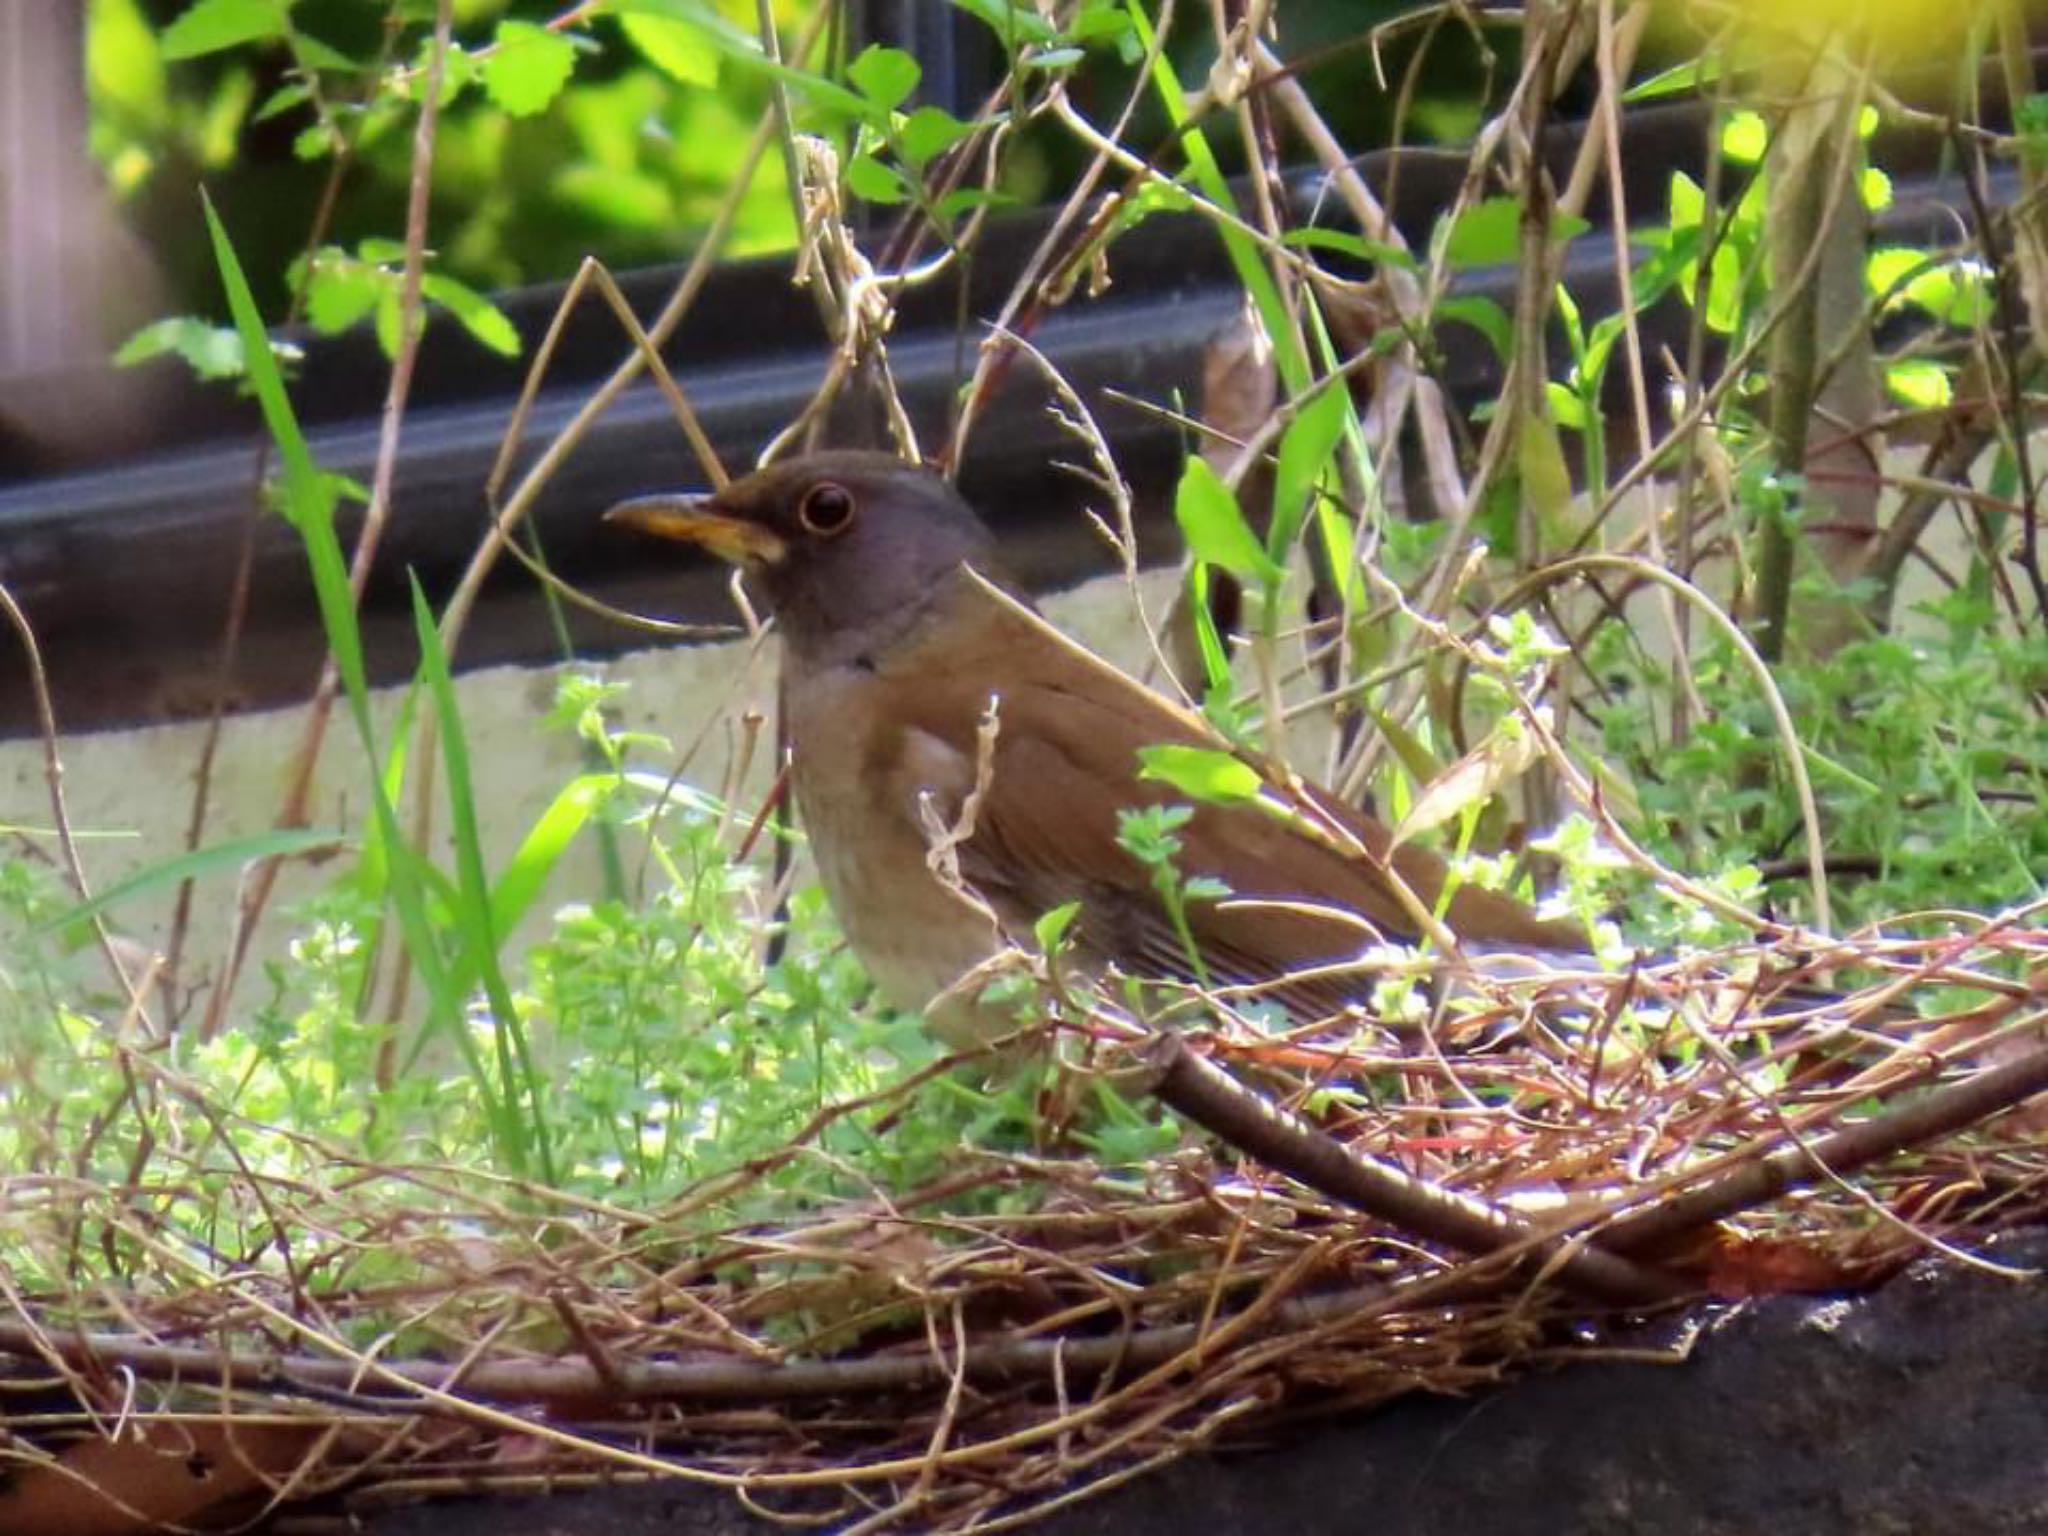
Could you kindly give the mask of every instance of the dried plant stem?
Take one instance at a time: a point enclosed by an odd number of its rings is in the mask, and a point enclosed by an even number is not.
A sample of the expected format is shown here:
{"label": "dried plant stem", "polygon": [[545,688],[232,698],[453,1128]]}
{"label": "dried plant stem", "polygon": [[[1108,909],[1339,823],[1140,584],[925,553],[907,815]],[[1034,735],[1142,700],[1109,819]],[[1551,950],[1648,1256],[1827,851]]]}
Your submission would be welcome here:
{"label": "dried plant stem", "polygon": [[[27,615],[5,584],[0,582],[0,608],[23,648],[43,753],[44,773],[53,825],[66,877],[81,904],[93,899],[67,808],[63,786],[64,773],[57,719],[40,648]],[[153,1029],[141,1006],[149,979],[132,977],[114,946],[102,915],[95,912],[90,923],[111,979],[145,1028]]]}
{"label": "dried plant stem", "polygon": [[1237,1083],[1222,1068],[1196,1054],[1177,1033],[1161,1033],[1144,1050],[1152,1092],[1174,1110],[1257,1159],[1350,1206],[1468,1254],[1482,1255],[1520,1244],[1532,1244],[1532,1256],[1553,1264],[1558,1282],[1605,1302],[1642,1306],[1670,1301],[1689,1292],[1686,1284],[1590,1246],[1536,1245],[1537,1233],[1502,1209],[1430,1184],[1340,1144],[1298,1116]]}

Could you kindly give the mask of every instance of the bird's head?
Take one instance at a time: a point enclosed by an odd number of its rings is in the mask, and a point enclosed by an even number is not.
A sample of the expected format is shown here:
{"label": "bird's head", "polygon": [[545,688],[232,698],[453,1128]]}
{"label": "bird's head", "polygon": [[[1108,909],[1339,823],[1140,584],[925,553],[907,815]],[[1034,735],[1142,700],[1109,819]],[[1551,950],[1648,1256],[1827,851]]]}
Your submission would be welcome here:
{"label": "bird's head", "polygon": [[994,537],[972,509],[938,474],[878,452],[831,451],[780,461],[703,496],[656,495],[623,502],[606,513],[607,521],[705,549],[745,570],[755,581],[792,645],[817,649],[850,639],[881,638],[914,617],[940,581],[964,562],[993,577]]}

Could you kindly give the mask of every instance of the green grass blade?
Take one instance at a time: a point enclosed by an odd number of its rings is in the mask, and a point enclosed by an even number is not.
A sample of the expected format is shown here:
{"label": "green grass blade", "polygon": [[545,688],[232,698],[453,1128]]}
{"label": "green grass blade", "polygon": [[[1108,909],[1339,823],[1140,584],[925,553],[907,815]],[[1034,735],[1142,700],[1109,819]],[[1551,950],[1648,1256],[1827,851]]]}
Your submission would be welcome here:
{"label": "green grass blade", "polygon": [[544,1110],[545,1099],[529,1045],[500,963],[499,946],[503,934],[495,927],[491,887],[487,876],[466,741],[447,658],[432,610],[415,574],[411,582],[415,622],[421,649],[421,669],[437,718],[456,855],[453,917],[464,944],[454,975],[478,974],[494,1015],[493,1032],[501,1097],[516,1119],[522,1097],[525,1105],[522,1130],[529,1133],[534,1165],[545,1182],[554,1182],[551,1143]]}
{"label": "green grass blade", "polygon": [[348,846],[349,840],[343,833],[314,829],[279,829],[240,838],[231,839],[154,863],[107,888],[92,899],[35,928],[33,936],[40,937],[81,924],[141,892],[209,875],[224,869],[239,869],[256,861]]}

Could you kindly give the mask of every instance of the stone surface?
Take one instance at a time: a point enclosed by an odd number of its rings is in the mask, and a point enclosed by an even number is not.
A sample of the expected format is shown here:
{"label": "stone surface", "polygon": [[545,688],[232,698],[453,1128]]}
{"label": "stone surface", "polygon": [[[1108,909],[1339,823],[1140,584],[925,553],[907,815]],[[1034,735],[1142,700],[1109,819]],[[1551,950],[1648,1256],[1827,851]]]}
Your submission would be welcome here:
{"label": "stone surface", "polygon": [[[1292,1536],[1472,1536],[2010,1536],[2048,1531],[2048,1282],[2007,1279],[1946,1263],[1923,1263],[1866,1298],[1774,1298],[1711,1317],[1684,1364],[1595,1363],[1564,1367],[1466,1400],[1410,1400],[1351,1422],[1300,1430],[1284,1445],[1248,1454],[1197,1456],[1031,1528],[1045,1536],[1208,1536],[1284,1532]],[[657,1533],[749,1536],[787,1529],[749,1515],[723,1494],[679,1486],[645,1486],[535,1500],[473,1500],[387,1511],[363,1523],[364,1536],[653,1536]],[[2048,1239],[2000,1247],[1998,1261],[2031,1268],[2048,1262]]]}

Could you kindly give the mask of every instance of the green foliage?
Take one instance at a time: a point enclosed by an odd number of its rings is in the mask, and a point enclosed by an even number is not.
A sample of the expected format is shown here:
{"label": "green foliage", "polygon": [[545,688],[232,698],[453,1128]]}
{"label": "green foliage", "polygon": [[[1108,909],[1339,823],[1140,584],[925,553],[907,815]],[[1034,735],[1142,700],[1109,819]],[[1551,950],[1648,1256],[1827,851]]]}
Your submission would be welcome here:
{"label": "green foliage", "polygon": [[1219,900],[1231,894],[1227,885],[1214,877],[1184,874],[1177,865],[1184,845],[1178,833],[1194,816],[1193,808],[1184,804],[1118,810],[1118,844],[1149,871],[1153,887],[1159,896],[1189,964],[1191,975],[1205,988],[1209,983],[1208,971],[1189,922],[1188,909],[1190,902]]}
{"label": "green foliage", "polygon": [[[474,297],[490,289],[566,275],[589,253],[616,264],[675,259],[721,200],[769,82],[757,42],[709,6],[653,0],[609,0],[547,27],[506,0],[464,0],[444,74],[434,182],[431,297],[492,348],[511,354]],[[349,158],[322,247],[381,265],[364,247],[398,237],[411,169],[411,120],[429,59],[432,7],[396,8],[391,32],[379,25],[382,9],[347,0],[206,0],[172,9],[166,0],[90,0],[88,50],[93,149],[150,245],[168,259],[177,308],[200,311],[210,299],[190,194],[202,174],[224,209],[260,202],[271,216],[244,236],[260,306],[282,312],[281,274],[291,269],[340,154]],[[793,215],[779,160],[771,156],[741,209],[730,245],[739,254],[793,243]],[[862,98],[819,80],[816,88],[857,107]],[[282,135],[292,159],[282,163],[272,147]]]}
{"label": "green foliage", "polygon": [[1264,781],[1256,769],[1221,750],[1162,743],[1140,749],[1140,779],[1165,783],[1204,803],[1240,804],[1259,797]]}

